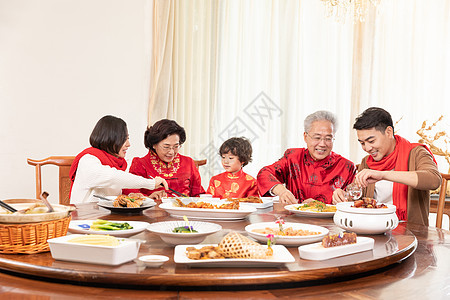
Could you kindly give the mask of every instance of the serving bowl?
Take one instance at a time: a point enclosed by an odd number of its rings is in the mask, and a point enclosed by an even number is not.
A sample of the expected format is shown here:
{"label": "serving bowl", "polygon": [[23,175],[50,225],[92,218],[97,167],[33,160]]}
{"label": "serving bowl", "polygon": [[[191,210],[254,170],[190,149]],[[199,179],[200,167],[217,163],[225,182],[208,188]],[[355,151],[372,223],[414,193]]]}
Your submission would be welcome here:
{"label": "serving bowl", "polygon": [[[20,213],[7,213],[6,209],[0,207],[0,223],[16,224],[25,223],[32,223],[49,221],[61,219],[67,217],[71,211],[75,210],[74,207],[56,204],[52,204],[55,211],[50,213],[45,212],[39,213],[26,214]],[[34,199],[9,199],[3,201],[18,210],[26,209],[32,206],[37,203],[44,203],[40,200]],[[46,211],[47,207],[42,207],[43,211]]]}
{"label": "serving bowl", "polygon": [[163,264],[169,260],[169,257],[162,255],[147,255],[139,257],[139,261],[140,261],[147,267],[155,268],[159,267]]}
{"label": "serving bowl", "polygon": [[202,242],[208,235],[215,233],[221,230],[223,226],[213,223],[204,222],[196,221],[190,221],[189,226],[199,232],[187,233],[174,233],[173,228],[187,226],[187,222],[179,220],[181,221],[170,221],[153,223],[148,226],[147,229],[152,232],[158,234],[163,241],[171,245],[193,244],[197,244]]}
{"label": "serving bowl", "polygon": [[382,234],[397,227],[399,221],[396,212],[396,206],[391,204],[386,204],[387,208],[368,208],[352,207],[354,203],[352,202],[341,202],[336,205],[337,210],[333,218],[335,224],[339,227],[352,232],[363,234]]}

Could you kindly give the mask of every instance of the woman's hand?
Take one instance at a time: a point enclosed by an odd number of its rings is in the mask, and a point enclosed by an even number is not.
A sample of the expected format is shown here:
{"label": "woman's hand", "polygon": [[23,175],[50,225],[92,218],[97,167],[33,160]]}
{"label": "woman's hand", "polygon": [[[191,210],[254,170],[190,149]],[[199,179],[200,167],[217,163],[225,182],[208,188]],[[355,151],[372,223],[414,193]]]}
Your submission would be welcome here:
{"label": "woman's hand", "polygon": [[334,204],[334,205],[341,202],[346,202],[348,201],[345,195],[345,191],[339,188],[333,192],[332,199],[332,204]]}
{"label": "woman's hand", "polygon": [[161,200],[161,198],[166,197],[167,197],[167,193],[163,190],[159,191],[157,191],[152,193],[149,197],[155,200]]}
{"label": "woman's hand", "polygon": [[160,187],[158,186],[163,185],[166,190],[168,189],[168,184],[166,180],[162,178],[157,176],[157,177],[154,178],[155,182],[155,188]]}

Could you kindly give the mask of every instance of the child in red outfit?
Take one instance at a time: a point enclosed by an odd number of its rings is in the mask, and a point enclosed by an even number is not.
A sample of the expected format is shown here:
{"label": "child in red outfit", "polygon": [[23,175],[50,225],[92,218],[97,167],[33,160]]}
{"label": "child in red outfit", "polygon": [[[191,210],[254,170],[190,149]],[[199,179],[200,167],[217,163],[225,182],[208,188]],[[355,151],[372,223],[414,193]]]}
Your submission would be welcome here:
{"label": "child in red outfit", "polygon": [[242,168],[252,160],[252,147],[249,141],[243,137],[239,138],[235,137],[229,139],[223,143],[219,150],[222,160],[222,164],[226,172],[216,175],[211,178],[207,192],[215,197],[226,198],[245,198],[251,196],[255,196],[259,197],[259,192],[255,178],[243,172]]}

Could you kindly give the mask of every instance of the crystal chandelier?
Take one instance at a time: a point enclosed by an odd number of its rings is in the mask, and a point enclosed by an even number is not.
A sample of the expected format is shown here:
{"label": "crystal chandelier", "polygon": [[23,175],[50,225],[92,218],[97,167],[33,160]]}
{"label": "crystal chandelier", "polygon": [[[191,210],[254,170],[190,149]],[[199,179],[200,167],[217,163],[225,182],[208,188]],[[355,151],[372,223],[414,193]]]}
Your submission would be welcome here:
{"label": "crystal chandelier", "polygon": [[349,12],[354,23],[358,21],[364,22],[368,13],[370,5],[377,6],[381,0],[321,0],[326,8],[326,16],[335,18],[337,22],[344,23],[348,12]]}

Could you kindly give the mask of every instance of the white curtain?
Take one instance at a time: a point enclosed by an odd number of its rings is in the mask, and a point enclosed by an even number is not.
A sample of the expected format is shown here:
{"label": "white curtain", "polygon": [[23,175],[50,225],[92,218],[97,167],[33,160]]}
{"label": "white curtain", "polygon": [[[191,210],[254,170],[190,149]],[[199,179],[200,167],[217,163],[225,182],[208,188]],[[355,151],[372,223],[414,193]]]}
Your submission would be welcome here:
{"label": "white curtain", "polygon": [[[395,131],[411,141],[417,142],[421,137],[415,132],[421,127],[423,121],[427,120],[429,126],[443,114],[444,119],[429,133],[433,135],[438,131],[446,131],[450,137],[450,4],[449,0],[436,0],[432,1],[420,0],[382,0],[382,4],[375,15],[361,28],[361,34],[366,38],[362,44],[363,58],[360,62],[363,76],[359,107],[361,111],[370,106],[379,106],[388,110],[392,115],[394,122],[398,121]],[[448,165],[442,156],[437,158],[438,165],[441,172],[448,172]],[[436,142],[437,147],[446,148],[450,154],[450,144],[445,145],[442,138]],[[362,150],[358,148],[359,154],[355,157],[359,158],[363,156]]]}
{"label": "white curtain", "polygon": [[[355,117],[369,106],[381,106],[390,111],[395,122],[403,117],[397,127],[398,133],[413,141],[419,138],[415,133],[425,119],[434,120],[441,114],[447,115],[444,126],[450,122],[449,95],[450,70],[449,1],[401,0],[382,0],[382,6],[372,9],[364,24],[348,22],[341,24],[325,17],[325,8],[319,0],[300,1],[296,0],[208,1],[154,1],[164,4],[163,10],[171,14],[155,13],[154,29],[173,21],[173,30],[164,43],[154,44],[153,61],[169,59],[165,65],[170,72],[162,78],[152,77],[152,94],[149,118],[150,123],[164,117],[173,118],[186,128],[188,136],[182,152],[195,158],[208,158],[208,164],[201,168],[204,187],[212,175],[223,172],[217,150],[223,141],[232,136],[245,136],[252,141],[254,162],[245,167],[245,171],[255,176],[262,167],[277,160],[287,147],[303,147],[303,120],[308,114],[321,109],[330,110],[338,115],[339,125],[334,150],[358,163],[364,154],[356,141],[356,133],[351,129]],[[162,74],[163,66],[153,68],[152,73]],[[170,88],[161,90],[160,84]]]}

